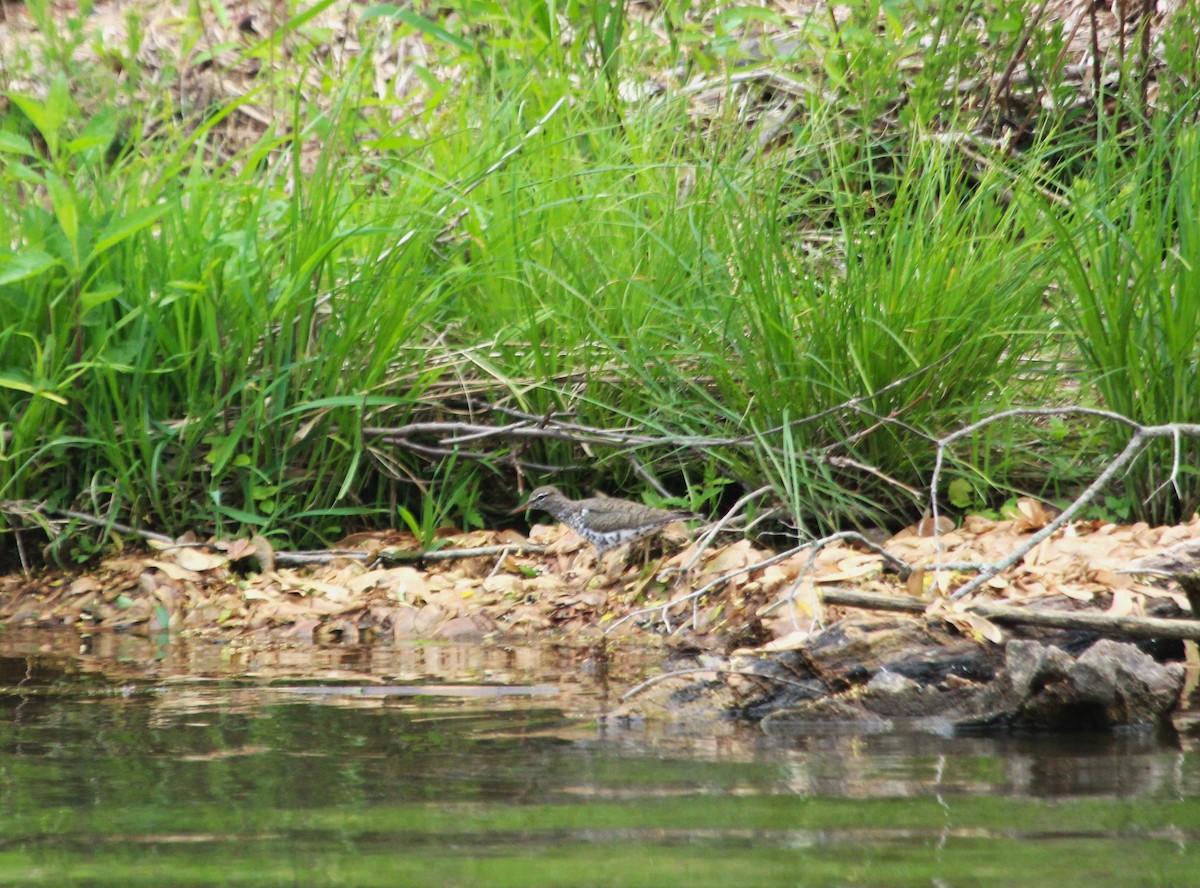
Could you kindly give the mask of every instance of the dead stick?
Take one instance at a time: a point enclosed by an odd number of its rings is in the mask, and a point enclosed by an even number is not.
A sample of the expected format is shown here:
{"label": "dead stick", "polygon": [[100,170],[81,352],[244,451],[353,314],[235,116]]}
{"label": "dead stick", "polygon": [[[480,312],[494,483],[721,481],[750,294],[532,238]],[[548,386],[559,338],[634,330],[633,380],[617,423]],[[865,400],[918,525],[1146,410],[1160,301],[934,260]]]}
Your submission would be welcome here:
{"label": "dead stick", "polygon": [[431,550],[394,548],[375,552],[363,549],[301,551],[278,551],[274,553],[275,563],[292,566],[328,563],[336,559],[342,558],[374,563],[401,564],[517,554],[543,554],[546,547],[534,544],[502,544],[464,548]]}
{"label": "dead stick", "polygon": [[[966,607],[966,611],[1000,624],[1041,626],[1052,628],[1090,631],[1098,634],[1142,638],[1200,639],[1200,620],[1123,616],[1083,612],[1038,611],[1014,606],[980,602]],[[821,596],[827,604],[868,609],[916,613],[924,613],[928,604],[913,597],[873,593],[841,588],[821,589]]]}

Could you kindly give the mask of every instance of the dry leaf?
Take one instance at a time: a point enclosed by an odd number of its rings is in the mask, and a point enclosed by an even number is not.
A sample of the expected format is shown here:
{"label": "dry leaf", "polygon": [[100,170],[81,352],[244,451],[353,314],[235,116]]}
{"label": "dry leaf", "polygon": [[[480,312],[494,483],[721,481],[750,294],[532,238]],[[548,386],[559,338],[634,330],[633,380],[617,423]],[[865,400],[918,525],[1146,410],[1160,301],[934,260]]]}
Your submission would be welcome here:
{"label": "dry leaf", "polygon": [[81,576],[74,580],[69,587],[68,594],[74,596],[100,591],[101,586],[92,576]]}
{"label": "dry leaf", "polygon": [[810,637],[811,632],[806,631],[794,630],[783,636],[775,639],[767,643],[761,647],[761,651],[770,652],[793,650],[804,647]]}
{"label": "dry leaf", "polygon": [[254,545],[250,540],[241,538],[226,540],[221,540],[215,543],[215,547],[223,551],[231,562],[236,562],[254,554]]}
{"label": "dry leaf", "polygon": [[853,553],[847,557],[842,558],[837,562],[836,569],[830,571],[820,570],[814,579],[818,582],[850,582],[879,572],[881,568],[879,556],[872,554]]}
{"label": "dry leaf", "polygon": [[185,580],[193,582],[200,582],[201,574],[193,570],[185,568],[176,563],[159,560],[149,560],[145,562],[145,569],[156,569],[161,571],[168,577],[174,580]]}
{"label": "dry leaf", "polygon": [[970,599],[952,604],[944,600],[933,603],[926,611],[928,615],[939,617],[952,625],[960,631],[978,641],[985,640],[997,644],[1003,643],[1005,636],[1000,627],[983,617],[968,610]]}
{"label": "dry leaf", "polygon": [[705,565],[704,572],[708,575],[726,573],[740,569],[754,562],[757,558],[752,557],[751,550],[751,544],[749,540],[741,540],[720,549]]}
{"label": "dry leaf", "polygon": [[226,556],[193,547],[183,547],[164,554],[164,558],[168,557],[181,567],[193,571],[201,572],[226,566],[229,560]]}
{"label": "dry leaf", "polygon": [[274,550],[273,546],[268,539],[258,534],[251,535],[250,541],[254,549],[254,555],[258,562],[260,572],[266,573],[274,570],[275,564]]}
{"label": "dry leaf", "polygon": [[921,598],[925,596],[925,591],[926,572],[924,568],[917,568],[912,571],[905,582],[905,587],[909,594],[917,598]]}
{"label": "dry leaf", "polygon": [[1115,616],[1127,616],[1141,609],[1138,606],[1137,597],[1127,589],[1117,589],[1113,593],[1112,601],[1108,610],[1108,613]]}
{"label": "dry leaf", "polygon": [[[914,525],[910,529],[916,536],[924,538],[931,538],[935,536],[935,525],[931,517],[926,517]],[[939,515],[936,525],[937,535],[948,534],[956,529],[954,521],[946,515]]]}

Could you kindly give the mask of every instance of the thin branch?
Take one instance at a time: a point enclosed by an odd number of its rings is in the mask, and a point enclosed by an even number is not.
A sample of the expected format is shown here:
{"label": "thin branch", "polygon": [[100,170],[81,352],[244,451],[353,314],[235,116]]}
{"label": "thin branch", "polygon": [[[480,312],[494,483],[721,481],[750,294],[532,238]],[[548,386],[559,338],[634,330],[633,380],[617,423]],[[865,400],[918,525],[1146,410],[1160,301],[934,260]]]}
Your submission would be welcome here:
{"label": "thin branch", "polygon": [[804,580],[811,574],[820,551],[831,543],[844,540],[854,540],[879,555],[896,570],[902,579],[907,579],[911,574],[914,567],[866,538],[858,532],[840,532],[822,538],[810,544],[812,551],[791,585],[787,594],[764,609],[762,615],[768,615],[784,605],[794,602],[796,591]]}
{"label": "thin branch", "polygon": [[0,511],[13,514],[30,513],[37,513],[49,518],[56,517],[75,520],[87,525],[114,531],[127,536],[135,536],[149,541],[173,545],[176,541],[164,534],[140,529],[112,520],[68,509],[52,507],[45,503],[25,501],[0,502]]}
{"label": "thin branch", "polygon": [[[1139,638],[1200,639],[1200,620],[1126,616],[1075,611],[1045,611],[979,601],[961,607],[964,612],[979,616],[999,624],[1018,625],[1033,625],[1051,628],[1089,631],[1104,635]],[[873,593],[838,587],[821,589],[821,596],[826,603],[840,606],[918,614],[926,612],[927,602],[908,596]]]}
{"label": "thin branch", "polygon": [[1024,55],[1027,45],[1046,10],[1049,0],[1044,0],[1031,17],[1027,19],[1027,24],[1007,65],[999,80],[993,84],[978,113],[978,119],[982,121],[1000,93],[1009,89],[1014,71]]}
{"label": "thin branch", "polygon": [[622,624],[642,616],[661,611],[665,625],[670,626],[667,615],[671,609],[680,604],[698,599],[710,591],[731,579],[769,566],[787,559],[806,548],[810,544],[806,543],[750,565],[725,573],[701,587],[685,595],[662,604],[650,606],[633,611],[609,624],[604,631],[606,635]]}
{"label": "thin branch", "polygon": [[1029,415],[1049,416],[1073,413],[1098,416],[1123,423],[1133,428],[1134,432],[1124,450],[1108,464],[1089,486],[1052,521],[1004,558],[988,565],[972,580],[952,593],[949,599],[958,600],[972,593],[1003,571],[1011,567],[1044,540],[1049,538],[1090,503],[1113,478],[1135,460],[1149,440],[1164,437],[1200,437],[1200,424],[1179,423],[1146,427],[1120,414],[1088,408],[1053,408],[1044,410],[1025,409],[1006,411],[971,425],[940,440],[930,487],[935,545],[935,551],[940,556],[937,491],[947,445],[1001,418]]}
{"label": "thin branch", "polygon": [[544,554],[546,547],[536,544],[505,544],[454,549],[422,550],[385,550],[379,553],[379,560],[399,562],[430,561],[442,561],[485,556],[502,556],[508,554]]}
{"label": "thin branch", "polygon": [[772,492],[773,488],[768,484],[744,495],[735,502],[721,519],[707,527],[696,542],[696,548],[691,557],[682,565],[677,568],[664,570],[660,575],[665,574],[669,576],[671,572],[685,574],[692,569],[699,560],[704,551],[710,546],[713,539],[730,524],[734,517],[740,513],[750,501]]}
{"label": "thin branch", "polygon": [[654,676],[640,683],[621,696],[620,701],[624,702],[663,681],[675,677],[700,673],[714,673],[718,675],[736,675],[765,680],[806,690],[811,690],[811,686],[786,678],[749,671],[717,667],[693,667],[695,668],[680,669]]}

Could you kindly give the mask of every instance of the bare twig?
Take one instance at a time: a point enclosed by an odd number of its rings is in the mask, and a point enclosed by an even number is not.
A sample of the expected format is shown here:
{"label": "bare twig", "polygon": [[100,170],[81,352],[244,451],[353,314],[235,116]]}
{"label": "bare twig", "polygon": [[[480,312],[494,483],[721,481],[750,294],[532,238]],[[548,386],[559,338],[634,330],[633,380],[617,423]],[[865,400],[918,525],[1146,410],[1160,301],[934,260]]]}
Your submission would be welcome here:
{"label": "bare twig", "polygon": [[175,545],[175,540],[165,534],[139,529],[113,520],[68,509],[52,507],[44,503],[28,501],[9,501],[0,503],[0,511],[19,514],[23,512],[40,514],[48,518],[72,519],[88,525],[114,531],[127,536],[135,536],[148,541]]}
{"label": "bare twig", "polygon": [[660,576],[674,573],[685,574],[692,569],[717,535],[729,525],[732,521],[752,500],[772,492],[772,488],[768,484],[742,496],[725,514],[721,519],[706,528],[695,544],[695,550],[689,559],[677,568],[661,571]]}
{"label": "bare twig", "polygon": [[1048,0],[1043,0],[1032,16],[1027,19],[1027,24],[1001,77],[992,86],[978,113],[978,118],[982,121],[1000,94],[1008,90],[1014,71],[1024,56],[1025,50],[1035,30],[1039,25],[1048,5]]}
{"label": "bare twig", "polygon": [[718,675],[738,675],[791,686],[810,691],[812,686],[781,677],[744,670],[716,667],[695,667],[685,669],[675,670],[652,677],[640,683],[629,690],[620,698],[622,702],[626,701],[653,686],[665,680],[675,677],[700,673],[714,673]]}
{"label": "bare twig", "polygon": [[670,632],[669,611],[678,605],[698,599],[729,580],[783,561],[806,548],[810,544],[805,544],[790,549],[758,562],[723,574],[701,587],[687,594],[664,603],[636,610],[610,623],[604,630],[606,635],[624,623],[645,615],[661,612],[664,623]]}
{"label": "bare twig", "polygon": [[913,569],[911,565],[867,539],[862,534],[855,532],[840,532],[810,543],[811,551],[808,558],[791,585],[787,594],[774,602],[762,611],[762,615],[768,615],[784,605],[794,603],[796,591],[802,583],[811,573],[821,550],[834,542],[845,540],[855,541],[881,556],[883,560],[894,568],[902,579],[907,579]]}
{"label": "bare twig", "polygon": [[398,562],[431,561],[442,561],[485,556],[504,556],[508,554],[542,554],[546,551],[544,546],[533,544],[505,544],[454,549],[422,550],[385,550],[379,553],[380,560]]}
{"label": "bare twig", "polygon": [[[1019,547],[1004,558],[989,564],[971,581],[954,591],[950,600],[958,600],[977,590],[991,579],[1015,564],[1040,543],[1051,536],[1082,510],[1120,472],[1135,460],[1150,439],[1171,437],[1177,441],[1183,436],[1200,437],[1200,424],[1177,423],[1147,427],[1121,414],[1090,408],[1022,408],[1001,412],[948,435],[939,442],[930,484],[930,495],[936,552],[940,555],[937,491],[947,447],[953,442],[970,435],[984,426],[1003,419],[1021,416],[1037,416],[1086,415],[1099,417],[1129,426],[1134,432],[1125,448],[1066,509],[1039,531],[1031,536]],[[1170,477],[1175,478],[1181,456],[1181,447],[1175,449],[1175,464]]]}

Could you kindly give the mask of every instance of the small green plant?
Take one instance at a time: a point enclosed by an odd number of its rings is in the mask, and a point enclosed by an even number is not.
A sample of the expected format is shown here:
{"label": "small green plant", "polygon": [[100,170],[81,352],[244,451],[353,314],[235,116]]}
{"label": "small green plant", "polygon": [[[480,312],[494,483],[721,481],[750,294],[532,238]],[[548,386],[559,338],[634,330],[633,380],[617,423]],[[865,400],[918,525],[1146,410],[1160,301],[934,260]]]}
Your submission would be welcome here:
{"label": "small green plant", "polygon": [[421,492],[419,515],[404,506],[397,506],[397,515],[418,540],[423,551],[435,551],[446,544],[446,540],[438,538],[437,534],[457,519],[465,529],[484,527],[484,521],[478,509],[478,479],[470,475],[457,477],[454,470],[457,460],[451,457],[440,468],[437,481]]}

